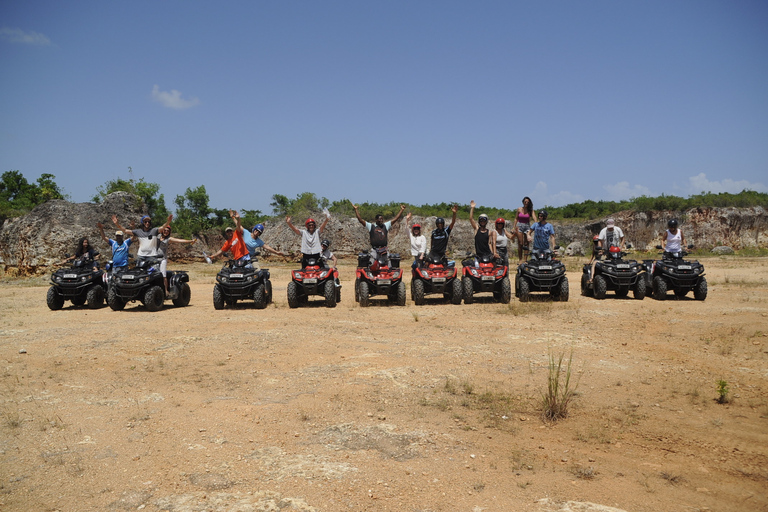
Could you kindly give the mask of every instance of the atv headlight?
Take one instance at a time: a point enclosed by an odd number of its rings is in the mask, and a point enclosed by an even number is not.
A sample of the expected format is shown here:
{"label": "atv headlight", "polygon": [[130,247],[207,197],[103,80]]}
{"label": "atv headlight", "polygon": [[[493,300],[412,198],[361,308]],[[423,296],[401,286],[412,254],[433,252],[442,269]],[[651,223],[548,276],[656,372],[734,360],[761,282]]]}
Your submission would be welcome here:
{"label": "atv headlight", "polygon": [[503,268],[501,268],[496,271],[496,277],[500,277],[504,275],[505,271],[505,269]]}
{"label": "atv headlight", "polygon": [[81,282],[84,282],[88,280],[88,276],[82,276],[80,279]]}
{"label": "atv headlight", "polygon": [[324,270],[319,274],[318,279],[322,279],[326,277],[328,274],[330,270]]}
{"label": "atv headlight", "polygon": [[53,280],[56,282],[61,282],[62,279],[61,276],[54,276]]}
{"label": "atv headlight", "polygon": [[300,272],[298,271],[293,271],[292,274],[293,274],[293,278],[297,280],[302,280],[302,276]]}
{"label": "atv headlight", "polygon": [[564,269],[562,268],[564,267],[560,267],[556,269],[556,273],[558,274],[562,273]]}
{"label": "atv headlight", "polygon": [[429,275],[428,271],[424,270],[421,270],[419,271],[422,277],[426,279],[429,279]]}

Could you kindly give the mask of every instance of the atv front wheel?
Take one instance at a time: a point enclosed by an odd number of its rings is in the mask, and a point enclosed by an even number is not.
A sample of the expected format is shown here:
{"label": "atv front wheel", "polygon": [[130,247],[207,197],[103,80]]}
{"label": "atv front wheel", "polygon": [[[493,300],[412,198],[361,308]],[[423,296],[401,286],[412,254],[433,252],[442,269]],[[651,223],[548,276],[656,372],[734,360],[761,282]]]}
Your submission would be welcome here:
{"label": "atv front wheel", "polygon": [[607,283],[604,277],[600,275],[596,275],[593,279],[593,293],[595,298],[601,300],[606,297],[607,289]]}
{"label": "atv front wheel", "polygon": [[96,309],[102,307],[104,300],[104,290],[102,286],[98,285],[92,285],[89,289],[86,296],[86,300],[89,308],[92,309]]}
{"label": "atv front wheel", "polygon": [[462,301],[463,297],[463,283],[458,277],[453,280],[452,284],[451,303],[454,305],[460,305]]}
{"label": "atv front wheel", "polygon": [[354,297],[356,302],[359,302],[359,287],[360,279],[358,278],[356,278],[354,286]]}
{"label": "atv front wheel", "polygon": [[708,291],[707,283],[706,279],[702,277],[699,282],[694,289],[694,298],[697,300],[703,301],[706,299]]}
{"label": "atv front wheel", "polygon": [[110,308],[114,311],[119,311],[125,309],[126,302],[120,297],[118,295],[114,286],[108,287],[107,298],[107,302]]}
{"label": "atv front wheel", "polygon": [[556,297],[559,301],[563,302],[567,302],[569,298],[569,284],[568,279],[564,277],[561,281],[558,286],[557,291],[558,292]]}
{"label": "atv front wheel", "polygon": [[295,281],[290,281],[287,287],[287,298],[288,304],[290,308],[298,308],[299,304],[298,290],[298,286]]}
{"label": "atv front wheel", "polygon": [[667,290],[667,283],[662,276],[656,276],[653,280],[653,295],[654,299],[659,300],[663,300],[666,298]]}
{"label": "atv front wheel", "polygon": [[472,279],[467,276],[462,277],[463,299],[465,304],[472,304],[474,300],[474,291]]}
{"label": "atv front wheel", "polygon": [[267,298],[265,286],[263,283],[258,283],[255,287],[252,294],[254,303],[256,309],[264,309],[267,305]]}
{"label": "atv front wheel", "polygon": [[412,298],[416,306],[417,305],[424,305],[425,301],[424,282],[420,279],[414,279],[412,282]]}
{"label": "atv front wheel", "polygon": [[499,299],[501,303],[505,304],[509,304],[511,300],[511,285],[510,280],[508,276],[507,276],[502,279],[501,284],[501,288],[500,295]]}
{"label": "atv front wheel", "polygon": [[223,309],[225,305],[225,301],[221,287],[218,284],[214,286],[213,295],[213,303],[215,310],[219,310]]}
{"label": "atv front wheel", "polygon": [[273,295],[272,284],[270,280],[267,280],[265,286],[266,304],[271,304],[273,301]]}
{"label": "atv front wheel", "polygon": [[633,288],[633,297],[638,300],[643,300],[646,294],[646,280],[644,276],[640,276],[637,280],[636,284]]}
{"label": "atv front wheel", "polygon": [[144,299],[144,303],[148,311],[153,312],[158,311],[163,308],[164,298],[164,293],[163,289],[159,286],[152,286],[145,292]]}
{"label": "atv front wheel", "polygon": [[584,296],[589,296],[591,291],[589,287],[589,277],[587,273],[583,273],[581,279],[581,295]]}
{"label": "atv front wheel", "polygon": [[65,300],[57,291],[56,287],[51,286],[47,293],[47,303],[48,307],[52,310],[59,310],[63,307]]}
{"label": "atv front wheel", "polygon": [[189,284],[186,282],[181,283],[181,288],[180,288],[178,297],[172,300],[174,306],[179,307],[186,307],[189,303],[191,299],[191,290]]}
{"label": "atv front wheel", "polygon": [[358,284],[358,301],[361,307],[368,307],[370,304],[369,290],[369,286],[367,282],[361,280]]}
{"label": "atv front wheel", "polygon": [[527,302],[530,297],[530,292],[531,284],[526,276],[521,276],[516,280],[517,296],[521,302]]}
{"label": "atv front wheel", "polygon": [[330,277],[326,282],[324,286],[324,290],[325,302],[326,307],[332,308],[336,307],[336,289],[334,279]]}
{"label": "atv front wheel", "polygon": [[406,296],[406,287],[404,281],[399,281],[397,288],[397,297],[396,304],[399,306],[405,306],[407,297]]}

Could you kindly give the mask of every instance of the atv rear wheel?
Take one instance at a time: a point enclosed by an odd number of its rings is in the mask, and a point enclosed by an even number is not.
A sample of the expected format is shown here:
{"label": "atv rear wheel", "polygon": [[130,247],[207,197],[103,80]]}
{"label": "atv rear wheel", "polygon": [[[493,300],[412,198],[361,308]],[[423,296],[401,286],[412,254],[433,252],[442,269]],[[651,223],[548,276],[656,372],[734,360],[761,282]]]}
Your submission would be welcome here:
{"label": "atv rear wheel", "polygon": [[452,282],[451,303],[454,305],[460,305],[462,301],[463,297],[463,282],[457,276]]}
{"label": "atv rear wheel", "polygon": [[706,299],[708,291],[707,283],[706,278],[702,277],[694,289],[694,298],[697,300],[703,301]]}
{"label": "atv rear wheel", "polygon": [[406,288],[405,284],[402,280],[398,283],[397,290],[397,297],[396,304],[399,306],[405,306],[407,297],[406,292]]}
{"label": "atv rear wheel", "polygon": [[266,302],[267,304],[271,304],[273,301],[273,295],[272,284],[269,278],[266,282],[265,286]]}
{"label": "atv rear wheel", "polygon": [[653,295],[654,299],[659,300],[663,300],[666,298],[667,290],[667,283],[662,276],[656,276],[653,280]]}
{"label": "atv rear wheel", "polygon": [[108,287],[107,298],[107,302],[110,308],[114,311],[119,311],[125,309],[126,302],[120,297],[118,295],[114,286]]}
{"label": "atv rear wheel", "polygon": [[144,303],[148,311],[153,312],[158,311],[163,308],[164,298],[164,292],[161,287],[156,285],[157,286],[152,286],[145,292],[144,299]]}
{"label": "atv rear wheel", "polygon": [[509,304],[511,300],[511,285],[510,281],[509,276],[505,276],[501,282],[501,289],[499,299],[501,303],[505,304]]}
{"label": "atv rear wheel", "polygon": [[354,290],[354,297],[356,302],[359,302],[359,287],[360,279],[358,278],[355,279]]}
{"label": "atv rear wheel", "polygon": [[369,284],[365,281],[361,280],[358,284],[358,301],[361,307],[367,307],[370,305],[369,288]]}
{"label": "atv rear wheel", "polygon": [[465,304],[472,304],[474,300],[474,291],[472,279],[467,276],[462,277],[463,299]]}
{"label": "atv rear wheel", "polygon": [[87,298],[85,294],[81,294],[70,299],[73,305],[77,306],[81,306],[85,304],[87,299]]}
{"label": "atv rear wheel", "polygon": [[643,300],[646,294],[646,280],[644,276],[640,276],[637,280],[636,284],[633,288],[633,297],[638,300]]}
{"label": "atv rear wheel", "polygon": [[324,289],[325,303],[326,307],[332,308],[336,307],[336,289],[334,279],[330,278],[325,282]]}
{"label": "atv rear wheel", "polygon": [[296,308],[299,306],[298,287],[297,283],[294,281],[290,281],[287,287],[287,298],[288,304],[290,308]]}
{"label": "atv rear wheel", "polygon": [[674,295],[678,298],[683,298],[687,295],[688,291],[689,290],[681,289],[675,289],[674,291]]}
{"label": "atv rear wheel", "polygon": [[589,285],[589,276],[587,273],[583,273],[581,279],[581,295],[584,296],[589,296],[591,291]]}
{"label": "atv rear wheel", "polygon": [[628,296],[629,290],[628,288],[619,288],[615,290],[615,296],[619,298],[625,298]]}
{"label": "atv rear wheel", "polygon": [[87,304],[90,309],[96,309],[102,307],[104,300],[104,288],[100,285],[92,285],[88,290],[86,297]]}
{"label": "atv rear wheel", "polygon": [[63,307],[65,300],[58,292],[55,286],[51,286],[47,293],[47,303],[48,307],[52,310],[59,310]]}
{"label": "atv rear wheel", "polygon": [[220,310],[224,308],[225,304],[223,293],[221,288],[218,284],[214,286],[213,295],[213,305],[216,310]]}
{"label": "atv rear wheel", "polygon": [[182,282],[179,292],[178,297],[172,300],[174,306],[179,307],[185,307],[189,304],[191,297],[191,290],[189,284],[186,282]]}
{"label": "atv rear wheel", "polygon": [[254,287],[253,294],[254,305],[256,309],[264,309],[267,305],[267,296],[265,287],[264,283],[259,283]]}
{"label": "atv rear wheel", "polygon": [[531,284],[529,280],[526,276],[521,276],[516,279],[516,283],[517,295],[521,302],[527,302],[530,297],[530,292]]}
{"label": "atv rear wheel", "polygon": [[424,305],[425,301],[424,282],[420,279],[417,278],[412,281],[412,298],[416,306],[417,305]]}
{"label": "atv rear wheel", "polygon": [[607,283],[604,277],[600,275],[596,275],[593,279],[593,293],[595,298],[601,300],[606,297],[607,289]]}

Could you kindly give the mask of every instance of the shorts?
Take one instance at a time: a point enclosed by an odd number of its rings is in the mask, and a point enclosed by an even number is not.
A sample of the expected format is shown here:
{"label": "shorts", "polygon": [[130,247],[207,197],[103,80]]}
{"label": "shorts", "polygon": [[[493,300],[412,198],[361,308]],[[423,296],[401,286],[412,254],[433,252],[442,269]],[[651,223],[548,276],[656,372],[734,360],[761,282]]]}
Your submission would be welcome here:
{"label": "shorts", "polygon": [[530,224],[528,224],[518,223],[517,226],[518,228],[518,232],[523,233],[523,234],[528,232],[530,229]]}
{"label": "shorts", "polygon": [[160,271],[164,277],[166,275],[167,263],[167,259],[163,259],[160,264]]}

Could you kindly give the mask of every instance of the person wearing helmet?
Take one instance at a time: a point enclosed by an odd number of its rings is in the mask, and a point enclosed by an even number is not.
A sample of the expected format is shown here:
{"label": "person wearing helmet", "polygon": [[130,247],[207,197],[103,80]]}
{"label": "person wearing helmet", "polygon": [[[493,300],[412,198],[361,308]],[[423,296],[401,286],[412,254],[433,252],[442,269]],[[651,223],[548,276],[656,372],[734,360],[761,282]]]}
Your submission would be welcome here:
{"label": "person wearing helmet", "polygon": [[508,266],[508,243],[509,239],[514,239],[514,235],[506,229],[506,222],[504,218],[498,218],[495,222],[495,230],[491,232],[491,242],[496,250],[496,257],[502,260],[504,266]]}
{"label": "person wearing helmet", "polygon": [[306,267],[308,259],[319,259],[322,251],[320,234],[322,234],[330,218],[330,214],[326,214],[325,218],[318,230],[316,221],[309,217],[305,222],[305,229],[299,230],[291,223],[291,216],[286,216],[286,221],[289,227],[297,234],[301,237],[302,268]]}
{"label": "person wearing helmet", "polygon": [[518,242],[518,259],[521,264],[524,260],[524,248],[527,252],[527,239],[526,235],[530,228],[531,222],[535,223],[538,222],[532,201],[529,197],[525,196],[522,201],[522,207],[518,208],[512,230],[512,232],[516,234]]}
{"label": "person wearing helmet", "polygon": [[152,222],[150,216],[146,215],[141,218],[141,228],[133,229],[125,229],[120,225],[116,215],[111,216],[116,227],[126,235],[132,236],[136,236],[139,242],[139,247],[137,254],[139,261],[145,260],[162,259],[162,253],[159,248],[158,241],[158,236],[161,230],[170,225],[173,217],[170,213],[165,224],[159,228],[151,226]]}
{"label": "person wearing helmet", "polygon": [[372,247],[371,256],[371,263],[377,261],[379,254],[388,253],[388,233],[392,225],[399,221],[406,207],[401,203],[400,210],[392,220],[385,222],[382,214],[375,215],[375,223],[366,222],[360,217],[358,205],[352,204],[357,220],[365,227],[369,234],[370,238],[370,243]]}
{"label": "person wearing helmet", "polygon": [[240,217],[238,212],[234,210],[229,210],[230,217],[236,222],[236,228],[226,227],[225,234],[226,241],[220,250],[210,256],[211,261],[225,252],[231,251],[234,261],[247,261],[246,268],[252,268],[251,259],[248,249],[244,241],[244,231],[240,222]]}
{"label": "person wearing helmet", "polygon": [[448,240],[451,232],[454,227],[457,217],[458,207],[455,203],[451,208],[452,214],[452,221],[449,227],[445,228],[445,221],[443,217],[438,217],[435,222],[436,226],[431,235],[430,254],[442,258],[445,262],[445,257],[447,249]]}
{"label": "person wearing helmet", "polygon": [[678,226],[678,221],[675,219],[671,219],[668,223],[668,228],[665,233],[662,233],[662,238],[661,245],[666,255],[668,253],[674,253],[681,252],[686,245],[685,238],[681,230]]}
{"label": "person wearing helmet", "polygon": [[421,234],[421,226],[418,224],[414,224],[410,227],[410,221],[412,214],[408,213],[406,217],[406,224],[409,228],[410,245],[411,253],[414,258],[412,268],[416,268],[422,264],[426,253],[427,243],[426,237]]}
{"label": "person wearing helmet", "polygon": [[538,215],[538,222],[534,223],[528,233],[528,237],[529,243],[533,242],[533,247],[534,251],[554,251],[555,237],[555,233],[554,228],[551,224],[547,222],[548,214],[546,210],[542,209]]}
{"label": "person wearing helmet", "polygon": [[253,259],[257,250],[262,247],[267,251],[273,254],[281,256],[288,256],[287,253],[278,251],[266,244],[260,237],[264,233],[265,227],[263,224],[259,223],[252,228],[249,233],[244,235],[245,243],[251,257]]}
{"label": "person wearing helmet", "polygon": [[484,213],[480,215],[476,223],[473,216],[476,204],[474,200],[471,200],[469,218],[471,225],[475,232],[474,240],[475,242],[475,253],[477,258],[488,257],[498,258],[496,251],[495,242],[491,240],[491,232],[488,227],[488,216]]}
{"label": "person wearing helmet", "polygon": [[597,241],[596,248],[597,252],[592,263],[589,283],[591,283],[594,272],[599,255],[604,249],[607,250],[611,247],[617,247],[622,251],[624,247],[624,234],[620,227],[615,226],[615,221],[612,217],[606,220],[606,226],[602,229],[597,237]]}

